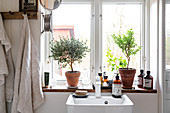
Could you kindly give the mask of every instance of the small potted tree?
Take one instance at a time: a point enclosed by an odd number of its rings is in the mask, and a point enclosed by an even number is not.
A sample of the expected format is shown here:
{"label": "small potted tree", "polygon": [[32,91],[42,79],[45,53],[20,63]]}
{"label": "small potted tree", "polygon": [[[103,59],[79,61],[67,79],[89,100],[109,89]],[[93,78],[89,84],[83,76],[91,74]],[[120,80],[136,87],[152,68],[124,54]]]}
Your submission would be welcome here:
{"label": "small potted tree", "polygon": [[114,33],[112,36],[114,41],[122,51],[127,59],[127,67],[125,68],[119,68],[119,72],[123,83],[123,88],[132,88],[134,78],[136,71],[137,70],[133,68],[129,68],[129,66],[131,55],[136,55],[136,54],[139,50],[140,52],[141,46],[138,46],[135,42],[134,33],[132,29],[128,30],[125,36],[124,34],[116,36]]}
{"label": "small potted tree", "polygon": [[75,71],[73,68],[73,64],[77,61],[78,63],[82,62],[82,58],[86,56],[86,52],[88,52],[90,51],[86,45],[86,42],[81,41],[78,39],[73,38],[69,39],[67,37],[67,39],[63,37],[64,38],[60,38],[60,41],[51,40],[50,45],[52,55],[50,57],[54,58],[53,59],[58,61],[59,64],[60,62],[61,67],[65,68],[68,64],[70,67],[71,71],[69,71],[65,72],[65,74],[67,81],[69,87],[77,87],[79,79],[80,73],[79,71]]}

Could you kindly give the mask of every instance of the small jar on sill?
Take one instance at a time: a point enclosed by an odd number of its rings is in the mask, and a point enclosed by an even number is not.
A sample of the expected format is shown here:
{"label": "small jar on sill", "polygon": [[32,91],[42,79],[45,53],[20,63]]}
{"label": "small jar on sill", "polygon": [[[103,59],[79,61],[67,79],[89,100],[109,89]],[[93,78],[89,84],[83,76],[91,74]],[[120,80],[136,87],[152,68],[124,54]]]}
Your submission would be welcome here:
{"label": "small jar on sill", "polygon": [[139,88],[143,88],[143,80],[145,73],[144,75],[144,70],[140,70],[140,75],[138,75],[138,86]]}
{"label": "small jar on sill", "polygon": [[109,85],[108,76],[104,76],[104,80],[103,85],[105,87],[109,87]]}
{"label": "small jar on sill", "polygon": [[150,74],[150,71],[147,71],[147,74],[145,78],[144,76],[144,88],[147,89],[153,89],[153,78]]}

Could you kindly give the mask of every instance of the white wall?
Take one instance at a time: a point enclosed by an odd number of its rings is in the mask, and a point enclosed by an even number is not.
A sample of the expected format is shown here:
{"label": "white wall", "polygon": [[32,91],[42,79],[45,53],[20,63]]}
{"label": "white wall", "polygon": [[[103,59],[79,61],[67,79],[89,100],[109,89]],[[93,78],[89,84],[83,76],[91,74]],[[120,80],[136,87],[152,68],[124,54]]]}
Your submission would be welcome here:
{"label": "white wall", "polygon": [[[37,113],[67,113],[66,110],[66,104],[65,104],[68,97],[70,93],[62,92],[64,93],[54,92],[48,92],[44,93],[45,95],[45,103],[34,112]],[[140,93],[141,94],[137,93],[128,93],[129,98],[133,101],[134,105],[134,109],[133,113],[158,113],[158,98],[157,94],[153,93],[154,94]]]}
{"label": "white wall", "polygon": [[153,94],[143,93],[131,93],[127,94],[132,101],[133,101],[134,105],[134,109],[133,113],[159,113],[158,110],[158,94],[154,94],[153,92]]}
{"label": "white wall", "polygon": [[[12,45],[12,55],[14,62],[15,67],[16,65],[17,57],[19,44],[20,42],[20,36],[22,29],[22,24],[23,20],[22,19],[20,20],[4,20],[4,25],[8,35],[11,43]],[[40,50],[40,33],[41,35],[40,31],[41,27],[39,26],[41,25],[40,20],[40,9],[39,12],[39,18],[36,20],[29,20],[30,24],[30,29],[31,27],[32,34],[35,40],[35,42],[37,46],[38,50]],[[15,12],[19,11],[19,0],[0,0],[0,12],[9,12],[7,11]],[[7,103],[8,109],[7,108],[8,112],[9,113],[10,113],[11,103]]]}
{"label": "white wall", "polygon": [[[62,93],[54,92],[56,93],[48,92],[50,93],[45,93],[45,103],[39,108],[34,112],[37,113],[66,113],[66,107],[65,103],[67,98],[70,93]],[[128,95],[134,103],[135,104],[134,109],[134,113],[158,113],[158,95],[156,94],[138,94],[132,93],[134,94],[128,94]],[[22,30],[22,20],[6,20],[4,21],[5,27],[9,36],[9,38],[12,44],[12,51],[13,55],[14,63],[16,66],[18,48],[19,46],[21,30]],[[19,9],[19,0],[0,0],[0,12],[4,11],[8,12],[9,10],[12,11],[18,11]],[[29,20],[32,33],[32,34],[35,39],[38,49],[40,49],[40,28],[41,30],[40,24],[40,16],[39,18],[38,20]],[[40,13],[39,12],[39,17],[40,15]]]}
{"label": "white wall", "polygon": [[[14,63],[14,64],[16,67],[17,55],[20,39],[20,35],[22,30],[22,24],[23,20],[22,19],[20,20],[4,20],[4,24],[8,35],[11,43],[12,43],[12,52]],[[29,20],[30,24],[30,29],[31,27],[32,34],[35,40],[35,42],[37,46],[38,50],[40,50],[40,33],[41,35],[40,31],[41,29],[40,25],[41,27],[40,18],[40,11],[39,14],[39,18],[34,20]],[[0,12],[6,12],[10,11],[12,12],[17,11],[15,12],[19,11],[19,0],[0,0]]]}
{"label": "white wall", "polygon": [[45,101],[43,105],[41,106],[36,110],[35,109],[35,113],[66,113],[66,104],[65,104],[68,97],[71,93],[61,92],[62,93],[56,92],[48,92],[44,93],[45,95]]}

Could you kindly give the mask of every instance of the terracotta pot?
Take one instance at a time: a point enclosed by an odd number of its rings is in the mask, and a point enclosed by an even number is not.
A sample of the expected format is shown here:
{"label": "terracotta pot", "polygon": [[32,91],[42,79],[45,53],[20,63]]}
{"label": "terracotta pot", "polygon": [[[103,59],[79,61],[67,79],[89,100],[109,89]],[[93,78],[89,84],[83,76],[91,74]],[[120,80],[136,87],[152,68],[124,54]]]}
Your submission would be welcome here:
{"label": "terracotta pot", "polygon": [[133,84],[134,77],[136,72],[136,69],[128,68],[130,69],[124,68],[119,68],[119,72],[122,80],[124,90],[125,89],[131,89]]}
{"label": "terracotta pot", "polygon": [[73,71],[75,72],[70,71],[66,71],[68,72],[65,72],[65,74],[67,81],[69,87],[77,87],[79,80],[80,72],[78,71]]}

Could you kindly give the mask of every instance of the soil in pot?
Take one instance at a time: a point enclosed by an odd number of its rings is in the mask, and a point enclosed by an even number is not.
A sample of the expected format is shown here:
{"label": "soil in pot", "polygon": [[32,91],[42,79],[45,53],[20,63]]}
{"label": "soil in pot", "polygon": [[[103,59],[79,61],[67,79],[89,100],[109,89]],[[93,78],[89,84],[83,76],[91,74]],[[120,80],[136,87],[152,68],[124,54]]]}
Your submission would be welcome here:
{"label": "soil in pot", "polygon": [[80,72],[78,71],[72,71],[74,72],[70,71],[66,71],[68,72],[65,72],[65,74],[67,81],[69,87],[77,87],[79,80]]}
{"label": "soil in pot", "polygon": [[123,87],[125,89],[132,89],[133,82],[136,71],[136,69],[130,68],[126,69],[128,68],[120,68],[119,71],[122,81]]}

